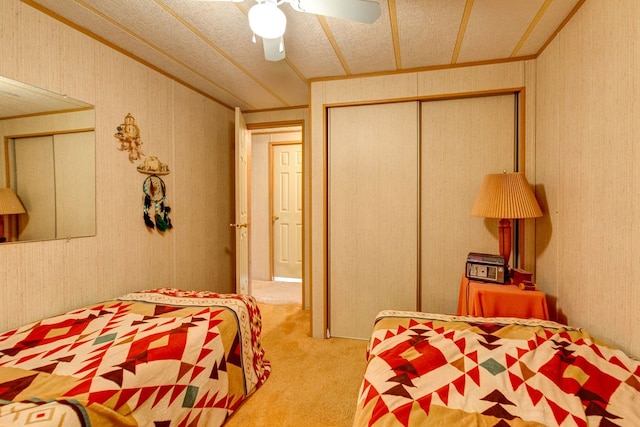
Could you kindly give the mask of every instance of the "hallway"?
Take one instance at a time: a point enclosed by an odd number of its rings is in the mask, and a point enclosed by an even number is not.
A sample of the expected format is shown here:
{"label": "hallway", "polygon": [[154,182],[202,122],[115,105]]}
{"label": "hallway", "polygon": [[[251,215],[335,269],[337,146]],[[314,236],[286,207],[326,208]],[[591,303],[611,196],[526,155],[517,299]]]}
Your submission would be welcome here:
{"label": "hallway", "polygon": [[302,282],[276,281],[271,281],[251,280],[251,294],[255,297],[258,302],[273,304],[302,304]]}

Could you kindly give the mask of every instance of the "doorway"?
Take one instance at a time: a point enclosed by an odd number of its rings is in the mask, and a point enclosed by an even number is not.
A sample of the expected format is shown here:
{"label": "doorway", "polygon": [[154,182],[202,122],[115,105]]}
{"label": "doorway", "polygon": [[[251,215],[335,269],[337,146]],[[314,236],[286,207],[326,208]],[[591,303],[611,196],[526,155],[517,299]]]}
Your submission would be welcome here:
{"label": "doorway", "polygon": [[276,281],[291,282],[301,282],[302,278],[302,144],[297,142],[277,142],[270,145],[270,183],[271,240],[271,258],[272,276]]}
{"label": "doorway", "polygon": [[[302,270],[302,153],[302,126],[271,127],[263,128],[254,125],[251,129],[251,152],[250,195],[251,217],[249,259],[249,268],[252,285],[250,293],[263,302],[288,303],[303,303]],[[299,221],[287,219],[290,201],[299,211]],[[286,165],[293,166],[300,161],[299,176]],[[282,261],[293,261],[289,265],[289,269],[282,270]],[[296,146],[300,148],[299,155],[289,149]],[[293,197],[289,189],[297,193],[301,197]],[[274,178],[274,172],[280,175]]]}

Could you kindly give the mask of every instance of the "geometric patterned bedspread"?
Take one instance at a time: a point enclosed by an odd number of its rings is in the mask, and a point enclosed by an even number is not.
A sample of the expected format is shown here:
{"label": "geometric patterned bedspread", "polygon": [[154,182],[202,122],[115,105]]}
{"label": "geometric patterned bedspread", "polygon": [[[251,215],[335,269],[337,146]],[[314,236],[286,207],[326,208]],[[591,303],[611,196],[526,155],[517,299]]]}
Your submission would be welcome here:
{"label": "geometric patterned bedspread", "polygon": [[115,300],[93,305],[39,321],[0,335],[0,425],[59,426],[220,426],[242,402],[266,381],[270,372],[270,363],[264,360],[264,351],[260,343],[261,315],[253,297],[233,294],[219,294],[203,291],[190,292],[167,288],[162,288],[125,295]]}
{"label": "geometric patterned bedspread", "polygon": [[519,319],[463,317],[411,312],[383,311],[378,315],[367,353],[368,361],[358,399],[353,426],[640,426],[640,362],[627,356],[622,352],[595,340],[584,331],[552,322]]}

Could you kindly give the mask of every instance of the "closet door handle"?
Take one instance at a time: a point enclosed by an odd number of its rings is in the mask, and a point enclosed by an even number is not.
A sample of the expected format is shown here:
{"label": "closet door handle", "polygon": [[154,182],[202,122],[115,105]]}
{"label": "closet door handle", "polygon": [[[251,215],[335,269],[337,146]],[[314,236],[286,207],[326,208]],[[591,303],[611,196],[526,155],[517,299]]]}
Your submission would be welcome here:
{"label": "closet door handle", "polygon": [[274,215],[273,217],[272,215],[272,221],[274,222],[278,220],[279,218],[279,216],[278,215]]}

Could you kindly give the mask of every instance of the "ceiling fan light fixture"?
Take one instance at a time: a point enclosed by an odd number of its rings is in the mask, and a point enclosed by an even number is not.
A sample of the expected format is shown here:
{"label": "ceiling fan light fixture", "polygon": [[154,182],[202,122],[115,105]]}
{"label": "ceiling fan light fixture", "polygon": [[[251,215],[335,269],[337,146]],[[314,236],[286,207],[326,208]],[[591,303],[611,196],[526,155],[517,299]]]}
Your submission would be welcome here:
{"label": "ceiling fan light fixture", "polygon": [[263,38],[272,39],[282,37],[285,31],[286,25],[286,15],[278,8],[276,4],[267,1],[252,6],[248,13],[249,25],[253,33]]}

